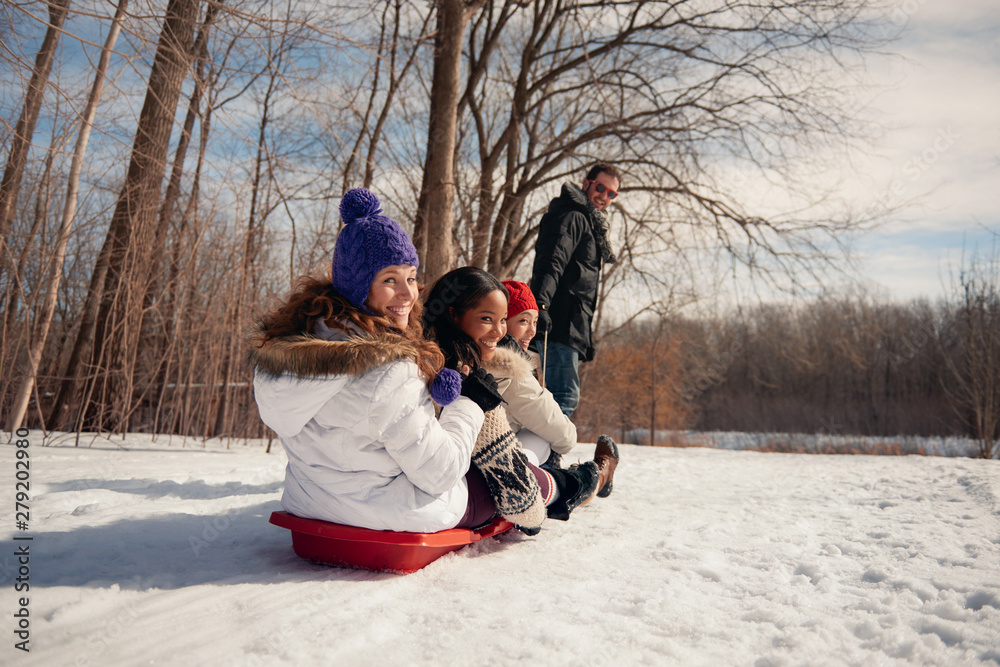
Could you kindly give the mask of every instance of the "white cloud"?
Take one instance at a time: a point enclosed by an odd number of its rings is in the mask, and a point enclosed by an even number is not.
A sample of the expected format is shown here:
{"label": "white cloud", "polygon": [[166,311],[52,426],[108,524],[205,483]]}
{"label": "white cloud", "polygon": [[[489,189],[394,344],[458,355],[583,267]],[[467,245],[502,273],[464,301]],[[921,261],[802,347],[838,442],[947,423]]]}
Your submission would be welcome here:
{"label": "white cloud", "polygon": [[893,298],[906,299],[921,295],[935,297],[946,292],[950,268],[961,262],[961,251],[982,241],[1000,230],[1000,130],[995,121],[1000,107],[1000,29],[1000,17],[994,1],[966,0],[956,3],[927,0],[900,2],[901,9],[906,10],[906,30],[897,46],[900,57],[875,64],[873,75],[892,86],[873,103],[885,122],[886,132],[875,153],[858,161],[857,180],[849,186],[862,198],[867,196],[888,209],[911,203],[892,215],[885,226],[858,244],[865,276],[888,289]]}

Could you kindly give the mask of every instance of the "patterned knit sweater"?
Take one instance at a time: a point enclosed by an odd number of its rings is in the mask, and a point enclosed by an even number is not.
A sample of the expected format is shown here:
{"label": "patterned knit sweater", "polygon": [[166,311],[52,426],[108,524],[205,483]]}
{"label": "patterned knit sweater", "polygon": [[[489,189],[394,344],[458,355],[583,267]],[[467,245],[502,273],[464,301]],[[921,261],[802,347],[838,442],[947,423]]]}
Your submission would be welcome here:
{"label": "patterned knit sweater", "polygon": [[499,511],[503,517],[522,528],[538,528],[547,516],[537,481],[529,466],[520,444],[510,427],[503,404],[485,413],[485,421],[477,439],[472,456],[472,462],[484,476]]}

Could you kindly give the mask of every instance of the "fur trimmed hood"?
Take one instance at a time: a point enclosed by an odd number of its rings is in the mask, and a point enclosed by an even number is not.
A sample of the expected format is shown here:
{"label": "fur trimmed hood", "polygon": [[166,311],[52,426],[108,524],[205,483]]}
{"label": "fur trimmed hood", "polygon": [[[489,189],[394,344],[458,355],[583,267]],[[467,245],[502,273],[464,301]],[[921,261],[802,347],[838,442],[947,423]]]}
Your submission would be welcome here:
{"label": "fur trimmed hood", "polygon": [[301,378],[313,378],[331,375],[361,376],[374,369],[394,361],[418,358],[418,350],[414,344],[400,336],[391,334],[363,334],[339,340],[328,340],[305,334],[273,339],[267,342],[258,324],[249,333],[249,361],[254,370],[275,377],[288,373]]}
{"label": "fur trimmed hood", "polygon": [[497,346],[493,358],[488,362],[483,362],[483,367],[497,378],[522,379],[532,375],[534,364],[532,360],[514,350]]}
{"label": "fur trimmed hood", "polygon": [[570,420],[562,411],[550,392],[541,386],[532,373],[535,363],[515,350],[498,347],[492,359],[483,364],[484,368],[495,376],[500,392],[506,403],[505,407],[512,430],[517,433],[526,428],[549,444],[552,450],[562,454],[568,453],[576,444],[577,433],[576,428]]}

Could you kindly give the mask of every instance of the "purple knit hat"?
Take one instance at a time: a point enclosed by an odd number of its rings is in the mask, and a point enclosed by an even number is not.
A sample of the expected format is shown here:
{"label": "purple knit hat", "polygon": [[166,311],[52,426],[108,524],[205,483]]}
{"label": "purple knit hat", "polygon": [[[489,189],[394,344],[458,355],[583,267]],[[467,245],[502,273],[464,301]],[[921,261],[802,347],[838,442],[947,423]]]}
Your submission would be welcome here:
{"label": "purple knit hat", "polygon": [[344,298],[357,308],[367,310],[364,303],[369,293],[371,284],[378,272],[388,266],[402,265],[419,266],[419,261],[415,247],[408,236],[395,221],[383,215],[379,200],[375,194],[364,188],[353,188],[341,198],[340,213],[344,226],[336,240],[332,264],[332,285]]}

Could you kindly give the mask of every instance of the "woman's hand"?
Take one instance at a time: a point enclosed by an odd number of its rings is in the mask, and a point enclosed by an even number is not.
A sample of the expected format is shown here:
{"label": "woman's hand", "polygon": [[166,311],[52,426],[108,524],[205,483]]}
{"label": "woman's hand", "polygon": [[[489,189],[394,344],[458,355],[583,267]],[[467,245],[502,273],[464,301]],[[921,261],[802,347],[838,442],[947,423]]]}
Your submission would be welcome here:
{"label": "woman's hand", "polygon": [[497,384],[493,376],[482,368],[480,368],[468,375],[468,365],[462,368],[466,373],[460,394],[473,400],[483,411],[487,412],[497,407],[503,400],[498,390]]}

